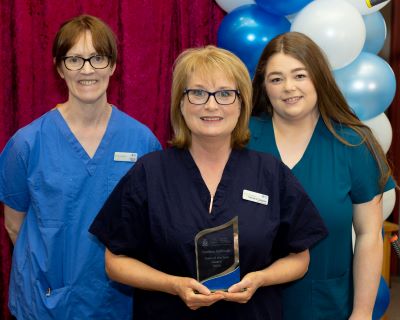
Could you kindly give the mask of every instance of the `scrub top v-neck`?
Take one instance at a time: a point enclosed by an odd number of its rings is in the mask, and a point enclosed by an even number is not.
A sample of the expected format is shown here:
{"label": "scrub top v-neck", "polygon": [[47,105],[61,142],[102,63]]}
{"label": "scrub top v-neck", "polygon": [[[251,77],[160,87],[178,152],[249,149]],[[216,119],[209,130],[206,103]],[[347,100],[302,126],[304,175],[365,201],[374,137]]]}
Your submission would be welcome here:
{"label": "scrub top v-neck", "polygon": [[[308,162],[310,157],[313,155],[316,145],[318,139],[317,135],[320,130],[318,127],[320,126],[321,119],[319,118],[314,129],[310,139],[301,157],[292,168],[291,167],[292,172],[296,172],[300,171],[301,173],[301,168],[304,164]],[[270,141],[272,143],[271,148],[271,153],[277,158],[282,161],[282,158],[280,154],[279,149],[276,143],[275,133],[273,125],[273,122],[271,122],[271,126],[272,130],[269,133],[272,138]],[[248,146],[252,150],[252,140]],[[259,135],[255,135],[258,139]]]}
{"label": "scrub top v-neck", "polygon": [[[310,251],[310,264],[309,269],[305,277],[288,285],[283,292],[284,302],[284,319],[310,320],[321,319],[334,319],[338,320],[347,319],[351,312],[353,295],[352,274],[352,232],[353,204],[368,202],[379,193],[379,172],[375,161],[365,144],[360,144],[360,137],[353,131],[348,128],[336,126],[340,135],[349,142],[358,146],[347,146],[334,137],[320,117],[307,147],[302,157],[292,170],[316,206],[329,231],[329,236],[316,244]],[[251,138],[248,148],[254,150],[270,153],[279,159],[280,155],[276,144],[272,120],[267,114],[260,117],[253,117],[250,122]],[[384,190],[389,190],[395,186],[390,179]]]}
{"label": "scrub top v-neck", "polygon": [[[239,226],[239,251],[241,276],[253,271],[264,269],[277,259],[291,252],[302,252],[326,235],[325,229],[313,205],[297,181],[286,167],[271,156],[247,150],[232,150],[216,192],[211,214],[209,212],[210,194],[189,151],[173,148],[160,152],[152,153],[142,157],[136,165],[119,183],[96,218],[90,229],[114,254],[123,254],[137,259],[157,269],[172,275],[196,278],[195,247],[195,235],[202,230],[219,226],[238,216]],[[176,296],[158,292],[135,289],[135,298],[134,319],[244,319],[281,319],[280,287],[276,286],[260,287],[247,304],[232,303],[221,301],[211,306],[192,311]],[[244,189],[268,196],[268,202],[263,204],[244,199],[243,194]]]}
{"label": "scrub top v-neck", "polygon": [[[212,204],[211,211],[207,212],[207,216],[212,220],[215,220],[217,215],[220,213],[221,209],[223,209],[224,203],[227,199],[226,194],[230,192],[230,189],[232,185],[232,180],[234,176],[234,170],[238,155],[236,152],[232,152],[227,162],[222,175],[221,180],[218,185],[213,199]],[[194,160],[189,152],[183,152],[181,156],[183,161],[186,165],[189,170],[192,177],[198,193],[201,199],[207,210],[210,209],[211,195]]]}
{"label": "scrub top v-neck", "polygon": [[53,118],[61,133],[69,143],[71,147],[77,155],[82,161],[85,165],[89,173],[92,174],[96,168],[96,164],[98,164],[104,156],[104,153],[107,152],[107,148],[110,144],[110,140],[111,140],[118,124],[115,120],[115,108],[116,107],[112,106],[111,114],[104,134],[99,144],[93,157],[90,157],[78,140],[69,127],[67,123],[58,109],[54,110],[54,118]]}

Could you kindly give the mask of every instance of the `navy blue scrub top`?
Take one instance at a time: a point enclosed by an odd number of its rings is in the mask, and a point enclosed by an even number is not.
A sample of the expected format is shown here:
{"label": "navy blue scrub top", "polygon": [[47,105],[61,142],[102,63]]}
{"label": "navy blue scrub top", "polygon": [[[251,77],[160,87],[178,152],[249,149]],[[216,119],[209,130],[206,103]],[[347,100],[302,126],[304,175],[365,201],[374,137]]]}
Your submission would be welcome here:
{"label": "navy blue scrub top", "polygon": [[[250,272],[264,269],[276,260],[287,255],[291,252],[300,252],[312,246],[327,235],[326,229],[315,207],[296,179],[285,165],[269,155],[248,150],[233,150],[226,165],[214,199],[211,213],[209,214],[210,194],[189,151],[173,148],[165,151],[151,153],[141,158],[134,167],[118,184],[90,228],[90,232],[96,235],[111,252],[135,258],[159,270],[172,275],[196,278],[194,238],[199,231],[224,224],[237,215],[239,220],[239,248],[241,277]],[[281,319],[282,314],[280,286],[260,287],[247,304],[220,301],[211,306],[192,311],[176,296],[165,293],[135,289],[134,319],[231,319]],[[269,197],[267,205],[246,200],[242,197],[243,189],[263,194]]]}

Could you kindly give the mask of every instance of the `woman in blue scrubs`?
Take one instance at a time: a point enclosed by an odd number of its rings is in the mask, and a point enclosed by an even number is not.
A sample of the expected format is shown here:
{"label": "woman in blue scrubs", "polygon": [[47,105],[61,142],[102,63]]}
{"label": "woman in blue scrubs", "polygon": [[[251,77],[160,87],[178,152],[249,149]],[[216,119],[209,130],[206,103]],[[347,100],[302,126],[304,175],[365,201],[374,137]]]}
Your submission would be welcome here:
{"label": "woman in blue scrubs", "polygon": [[9,295],[9,306],[12,314],[18,319],[130,319],[132,311],[132,297],[128,289],[108,280],[104,268],[104,246],[88,232],[89,225],[118,181],[132,166],[137,158],[148,152],[160,149],[159,143],[149,129],[119,110],[108,102],[106,92],[110,78],[116,69],[117,49],[115,36],[107,25],[95,17],[83,15],[66,22],[58,32],[53,44],[53,58],[58,73],[65,81],[68,88],[68,100],[56,107],[17,132],[9,141],[0,156],[0,201],[4,202],[5,225],[14,246]]}
{"label": "woman in blue scrubs", "polygon": [[[293,32],[281,35],[271,41],[262,53],[253,82],[254,104],[253,115],[250,124],[251,134],[250,149],[271,153],[284,162],[299,180],[315,204],[328,228],[329,235],[310,250],[311,260],[309,269],[305,277],[288,285],[284,291],[284,318],[302,320],[329,319],[342,320],[371,319],[377,289],[379,284],[382,260],[382,211],[381,196],[383,191],[393,188],[394,184],[390,177],[390,170],[384,154],[371,132],[351,111],[336,84],[325,58],[316,44],[306,36]],[[354,257],[352,250],[352,222],[357,236],[355,244]]]}
{"label": "woman in blue scrubs", "polygon": [[[308,249],[327,234],[314,206],[288,168],[271,156],[245,149],[249,136],[248,123],[251,111],[251,81],[245,65],[230,52],[211,46],[203,48],[190,49],[181,54],[176,61],[173,75],[171,120],[175,135],[170,149],[145,155],[117,186],[96,218],[90,229],[106,246],[106,269],[112,279],[135,287],[134,319],[182,320],[193,319],[226,319],[279,320],[282,316],[280,284],[302,277],[309,263]],[[222,260],[234,258],[233,254],[213,255],[215,242],[222,246],[238,242],[240,272],[236,281],[221,290],[211,292],[209,283],[196,280],[196,249],[206,255],[197,261],[199,266],[207,263],[207,259],[217,267]],[[218,236],[195,242],[196,236],[202,231],[220,227],[233,220],[238,222],[238,231],[228,229],[223,237]],[[228,245],[227,252],[237,252]],[[235,276],[237,268],[228,275]],[[213,269],[200,269],[199,273]]]}

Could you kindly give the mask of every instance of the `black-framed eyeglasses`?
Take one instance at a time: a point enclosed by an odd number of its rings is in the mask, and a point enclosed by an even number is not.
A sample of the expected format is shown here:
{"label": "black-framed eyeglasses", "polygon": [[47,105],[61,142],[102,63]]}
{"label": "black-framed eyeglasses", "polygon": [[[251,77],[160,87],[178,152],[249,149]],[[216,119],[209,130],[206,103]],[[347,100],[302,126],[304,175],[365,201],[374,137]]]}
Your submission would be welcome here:
{"label": "black-framed eyeglasses", "polygon": [[185,89],[183,93],[187,96],[190,103],[195,105],[199,105],[206,104],[211,96],[213,96],[216,102],[221,105],[229,105],[235,102],[237,97],[240,97],[240,90],[219,90],[214,92],[210,92],[202,89]]}
{"label": "black-framed eyeglasses", "polygon": [[90,62],[88,63],[95,69],[103,69],[109,66],[110,62],[110,57],[106,55],[95,55],[88,58],[84,58],[79,56],[66,56],[62,58],[63,61],[66,68],[67,69],[71,71],[76,71],[81,70],[84,66],[86,62]]}

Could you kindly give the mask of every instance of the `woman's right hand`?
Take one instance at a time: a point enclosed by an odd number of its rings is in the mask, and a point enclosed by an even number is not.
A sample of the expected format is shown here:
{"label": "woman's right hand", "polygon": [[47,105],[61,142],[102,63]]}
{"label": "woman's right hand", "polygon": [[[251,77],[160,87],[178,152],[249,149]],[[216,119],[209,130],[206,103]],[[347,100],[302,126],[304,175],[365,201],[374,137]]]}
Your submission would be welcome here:
{"label": "woman's right hand", "polygon": [[224,300],[224,295],[218,292],[213,293],[206,287],[194,279],[185,277],[175,277],[174,282],[174,288],[176,293],[184,302],[191,310],[195,310],[201,307],[209,306],[220,300]]}
{"label": "woman's right hand", "polygon": [[136,259],[121,255],[117,255],[106,249],[105,252],[105,263],[107,275],[113,280],[133,287],[145,290],[159,291],[171,294],[178,295],[190,309],[195,310],[204,306],[209,306],[225,297],[220,293],[213,293],[206,287],[192,278],[175,276],[164,273]]}

